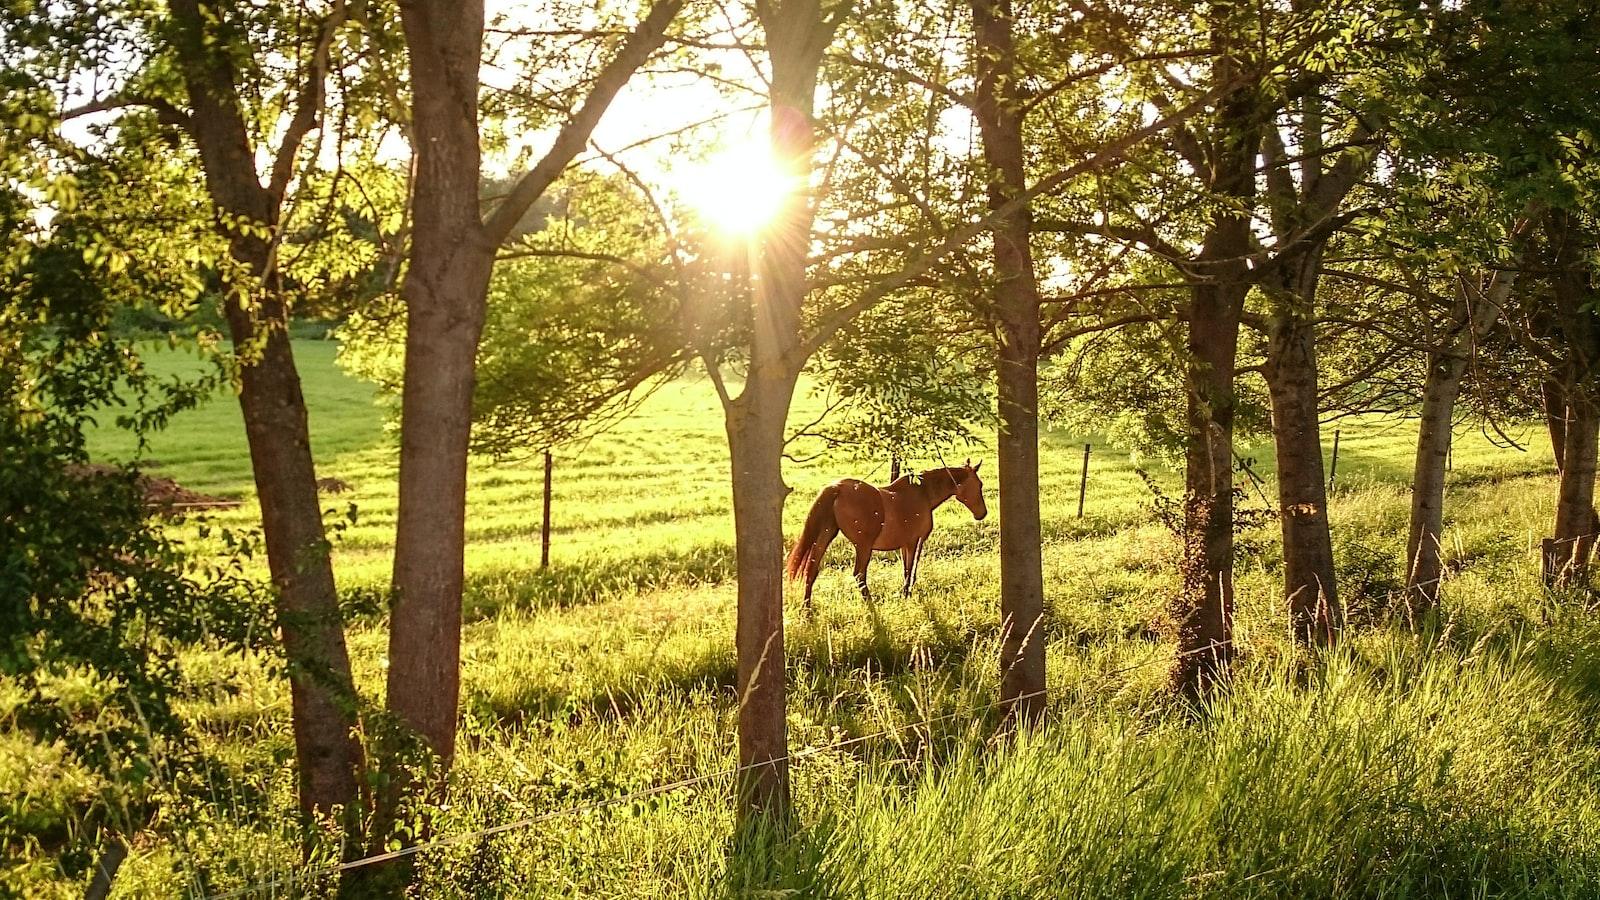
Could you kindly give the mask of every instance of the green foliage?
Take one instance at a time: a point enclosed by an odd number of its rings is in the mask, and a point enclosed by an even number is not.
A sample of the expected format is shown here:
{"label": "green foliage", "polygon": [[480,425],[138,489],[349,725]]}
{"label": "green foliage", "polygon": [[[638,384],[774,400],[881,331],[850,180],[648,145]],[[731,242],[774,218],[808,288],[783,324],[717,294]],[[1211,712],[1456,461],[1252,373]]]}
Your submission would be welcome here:
{"label": "green foliage", "polygon": [[[488,300],[488,316],[479,350],[474,407],[476,449],[503,458],[573,443],[599,431],[633,408],[655,383],[681,373],[688,359],[715,344],[715,322],[694,318],[714,306],[717,283],[699,283],[667,246],[643,210],[647,203],[635,187],[620,179],[576,178],[548,213],[496,267]],[[385,295],[356,312],[340,330],[346,370],[374,382],[396,400],[403,380],[405,319],[397,296]],[[689,266],[693,273],[703,273],[703,266]]]}
{"label": "green foliage", "polygon": [[935,296],[910,296],[883,303],[845,327],[814,368],[831,414],[822,418],[811,432],[826,452],[843,450],[857,456],[881,461],[890,457],[936,465],[944,453],[975,446],[994,421],[992,381],[985,345],[958,324],[964,313],[940,310]]}
{"label": "green foliage", "polygon": [[[185,648],[216,646],[237,652],[261,640],[265,603],[258,581],[241,567],[253,548],[247,537],[224,530],[219,556],[195,557],[151,515],[133,469],[90,470],[85,436],[98,417],[133,400],[133,410],[118,417],[119,425],[141,434],[195,401],[193,385],[162,385],[142,368],[137,354],[111,330],[121,295],[140,286],[139,269],[110,263],[127,251],[68,212],[57,215],[48,233],[37,227],[36,208],[7,191],[0,198],[7,263],[0,278],[0,439],[0,636],[0,719],[15,750],[71,784],[71,809],[25,799],[40,789],[25,772],[6,771],[8,801],[0,821],[0,845],[27,858],[47,853],[69,874],[83,873],[110,834],[129,835],[151,824],[166,800],[187,790],[201,756],[179,706],[193,688],[178,661]],[[40,873],[0,868],[0,892],[11,891]]]}

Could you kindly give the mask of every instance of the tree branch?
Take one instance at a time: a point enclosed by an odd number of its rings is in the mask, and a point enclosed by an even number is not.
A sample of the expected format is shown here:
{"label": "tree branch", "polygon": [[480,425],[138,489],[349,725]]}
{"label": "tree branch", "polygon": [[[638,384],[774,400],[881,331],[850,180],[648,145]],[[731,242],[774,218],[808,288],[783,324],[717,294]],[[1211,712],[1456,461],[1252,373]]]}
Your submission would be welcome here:
{"label": "tree branch", "polygon": [[493,246],[503,243],[534,202],[543,195],[578,153],[582,151],[607,108],[637,70],[666,41],[666,30],[683,6],[684,0],[656,0],[645,17],[626,39],[616,55],[602,69],[581,106],[561,128],[552,146],[545,156],[517,182],[506,199],[491,212],[485,223],[484,236]]}

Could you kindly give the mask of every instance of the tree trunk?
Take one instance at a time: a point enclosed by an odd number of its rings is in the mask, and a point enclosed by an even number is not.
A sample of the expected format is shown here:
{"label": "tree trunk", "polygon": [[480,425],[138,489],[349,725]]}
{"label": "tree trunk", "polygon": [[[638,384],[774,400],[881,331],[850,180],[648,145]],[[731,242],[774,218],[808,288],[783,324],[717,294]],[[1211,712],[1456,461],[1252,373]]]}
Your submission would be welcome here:
{"label": "tree trunk", "polygon": [[[388,844],[406,801],[441,791],[455,748],[459,698],[461,613],[464,567],[467,467],[477,347],[485,317],[487,291],[496,247],[486,235],[479,210],[478,71],[484,24],[482,0],[418,2],[400,5],[411,75],[413,148],[416,170],[411,248],[402,293],[407,315],[401,415],[398,505],[388,650],[387,709],[395,721],[382,739],[386,785],[379,791],[369,844],[374,853]],[[345,896],[399,895],[412,878],[413,855],[392,863],[349,871],[340,888]],[[425,837],[431,827],[424,817],[416,838]]]}
{"label": "tree trunk", "polygon": [[453,755],[457,714],[461,593],[463,585],[466,477],[477,342],[481,332],[494,249],[483,236],[479,210],[478,68],[483,26],[482,0],[461,3],[406,3],[401,7],[411,69],[416,165],[414,223],[409,267],[401,290],[407,312],[399,471],[399,490],[387,685],[389,709],[447,766]]}
{"label": "tree trunk", "polygon": [[[1042,720],[1046,706],[1044,595],[1041,548],[1038,428],[1038,366],[1041,349],[1040,299],[1031,251],[1032,212],[1025,206],[1013,213],[996,215],[993,230],[994,281],[991,299],[997,334],[997,380],[1000,427],[998,437],[1002,638],[1001,659],[1001,697],[1015,721],[1034,723]],[[1026,189],[1026,168],[1021,105],[1016,95],[1016,61],[1010,0],[973,0],[974,33],[978,71],[975,111],[989,168],[988,198],[991,211],[1000,212]]]}
{"label": "tree trunk", "polygon": [[1567,421],[1567,402],[1565,390],[1559,379],[1553,377],[1544,379],[1541,389],[1541,398],[1556,467],[1559,472],[1563,466]]}
{"label": "tree trunk", "polygon": [[1594,505],[1597,458],[1597,445],[1600,441],[1600,410],[1581,390],[1568,393],[1568,412],[1563,455],[1565,462],[1560,475],[1553,539],[1547,558],[1546,576],[1554,585],[1586,584],[1589,566],[1595,548],[1596,528]]}
{"label": "tree trunk", "polygon": [[732,468],[737,570],[737,657],[739,765],[746,768],[740,772],[737,801],[742,817],[786,818],[789,810],[786,711],[786,660],[784,638],[782,508],[789,489],[783,481],[781,470],[786,414],[793,396],[794,376],[750,378],[741,396],[729,405],[726,422]]}
{"label": "tree trunk", "polygon": [[[1178,653],[1170,680],[1175,691],[1192,701],[1202,699],[1222,676],[1235,652],[1232,640],[1233,588],[1233,429],[1236,401],[1234,389],[1240,323],[1251,274],[1247,260],[1252,248],[1250,211],[1256,202],[1256,164],[1261,142],[1260,112],[1256,88],[1247,85],[1234,88],[1219,101],[1210,154],[1209,189],[1237,204],[1214,212],[1197,258],[1185,267],[1192,277],[1185,376],[1187,394],[1182,592],[1176,611],[1179,622]],[[1213,9],[1212,39],[1218,50],[1210,79],[1214,85],[1232,84],[1240,80],[1240,65],[1231,48],[1236,37],[1232,17],[1237,11],[1226,5]]]}
{"label": "tree trunk", "polygon": [[1441,541],[1446,474],[1453,436],[1454,410],[1467,369],[1467,360],[1455,347],[1430,353],[1424,388],[1413,477],[1411,513],[1407,545],[1407,589],[1409,614],[1414,621],[1437,606],[1443,569]]}
{"label": "tree trunk", "polygon": [[[387,687],[389,710],[422,740],[440,765],[447,769],[453,758],[459,697],[461,610],[464,575],[466,487],[476,349],[482,325],[491,258],[468,260],[458,255],[466,265],[453,271],[441,265],[432,271],[417,257],[406,283],[407,311],[398,504]],[[414,239],[420,245],[426,241],[419,226]]]}
{"label": "tree trunk", "polygon": [[1588,259],[1593,240],[1575,216],[1566,212],[1551,213],[1545,226],[1553,253],[1552,303],[1556,339],[1563,357],[1561,387],[1566,409],[1562,431],[1561,467],[1554,531],[1545,556],[1545,576],[1550,583],[1560,586],[1586,583],[1600,521],[1594,508],[1597,444],[1600,439],[1600,402],[1596,399],[1600,386],[1600,321],[1595,310],[1596,290]]}
{"label": "tree trunk", "polygon": [[[814,209],[808,197],[798,192],[789,198],[760,236],[754,253],[756,274],[751,292],[751,337],[748,375],[740,396],[724,402],[731,461],[735,515],[738,602],[736,640],[739,695],[739,756],[742,767],[735,800],[741,822],[788,822],[790,810],[787,752],[785,661],[782,582],[783,557],[782,506],[789,491],[781,474],[787,416],[803,362],[801,313],[809,290],[807,270]],[[839,22],[814,3],[759,4],[758,12],[770,52],[771,148],[778,165],[801,182],[809,181],[815,144],[814,104],[821,61]]]}
{"label": "tree trunk", "polygon": [[361,754],[354,732],[357,722],[355,693],[328,542],[322,520],[305,403],[286,328],[286,317],[281,301],[271,294],[257,298],[256,317],[231,301],[226,313],[234,342],[248,358],[241,367],[240,403],[261,511],[269,568],[277,593],[277,618],[289,666],[292,716],[302,809],[326,812],[356,800]]}
{"label": "tree trunk", "polygon": [[[1443,569],[1441,541],[1445,484],[1453,437],[1454,410],[1468,371],[1472,353],[1496,323],[1517,281],[1518,271],[1509,267],[1495,270],[1480,288],[1460,287],[1446,340],[1429,354],[1420,419],[1418,443],[1414,464],[1412,504],[1407,545],[1407,610],[1413,622],[1437,606]],[[1520,259],[1532,211],[1513,230],[1515,259]]]}
{"label": "tree trunk", "polygon": [[1235,405],[1233,379],[1236,363],[1239,322],[1246,287],[1236,284],[1201,284],[1192,290],[1186,377],[1188,395],[1182,581],[1178,651],[1172,682],[1176,690],[1192,699],[1202,698],[1222,675],[1234,653],[1232,642],[1233,587],[1232,579],[1233,527],[1232,435]]}
{"label": "tree trunk", "polygon": [[[328,812],[355,801],[362,753],[354,733],[357,723],[355,692],[311,451],[307,411],[287,331],[289,315],[271,241],[256,232],[240,233],[242,223],[273,231],[278,225],[283,197],[257,180],[255,155],[237,90],[238,74],[231,59],[215,51],[213,13],[194,0],[177,0],[172,5],[184,81],[192,112],[189,130],[198,151],[209,197],[219,213],[218,229],[229,241],[230,256],[246,270],[250,283],[228,285],[223,309],[240,367],[240,405],[262,517],[269,569],[275,589],[275,612],[287,658],[291,689],[291,713],[302,810]],[[294,145],[279,150],[292,155]]]}
{"label": "tree trunk", "polygon": [[1272,409],[1272,428],[1276,451],[1284,572],[1284,590],[1294,635],[1303,643],[1330,646],[1342,626],[1327,506],[1327,490],[1320,435],[1318,376],[1313,309],[1320,252],[1314,252],[1297,264],[1287,264],[1276,311],[1270,320],[1265,371]]}

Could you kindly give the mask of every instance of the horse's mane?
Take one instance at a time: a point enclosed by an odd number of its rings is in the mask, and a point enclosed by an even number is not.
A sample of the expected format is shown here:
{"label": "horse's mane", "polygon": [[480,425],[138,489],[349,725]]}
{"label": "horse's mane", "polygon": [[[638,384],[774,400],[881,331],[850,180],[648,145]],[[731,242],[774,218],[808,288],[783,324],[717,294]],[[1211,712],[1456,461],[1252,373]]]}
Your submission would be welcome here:
{"label": "horse's mane", "polygon": [[953,484],[958,485],[964,482],[968,470],[964,467],[951,467],[947,466],[924,471],[918,477],[921,481],[926,482],[932,477],[943,475],[948,476]]}

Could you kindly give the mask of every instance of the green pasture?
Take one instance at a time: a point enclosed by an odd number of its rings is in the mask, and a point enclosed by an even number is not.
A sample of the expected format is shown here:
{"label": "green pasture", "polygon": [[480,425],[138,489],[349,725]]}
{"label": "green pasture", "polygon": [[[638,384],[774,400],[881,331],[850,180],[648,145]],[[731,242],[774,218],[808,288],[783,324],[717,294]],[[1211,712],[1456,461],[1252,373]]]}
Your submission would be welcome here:
{"label": "green pasture", "polygon": [[[1276,523],[1245,534],[1238,565],[1237,631],[1243,650],[1232,687],[1204,717],[1178,707],[1164,694],[1178,545],[1158,521],[1137,460],[1091,435],[1048,434],[1044,448],[1044,523],[1052,725],[1013,743],[993,742],[998,573],[996,516],[978,524],[956,505],[942,511],[917,593],[897,597],[898,563],[877,562],[871,608],[855,595],[841,550],[819,582],[815,617],[789,611],[790,735],[799,818],[793,835],[735,834],[724,770],[734,763],[732,526],[721,414],[709,385],[690,379],[664,386],[615,431],[556,455],[552,568],[537,570],[542,470],[537,458],[472,463],[462,735],[450,806],[436,820],[438,834],[458,834],[704,775],[704,784],[463,843],[423,856],[424,897],[1600,897],[1600,631],[1582,596],[1550,596],[1537,584],[1534,550],[1554,511],[1554,482],[1547,441],[1530,429],[1525,452],[1463,430],[1455,453],[1446,537],[1448,622],[1425,641],[1399,626],[1392,606],[1406,524],[1411,422],[1344,421],[1331,517],[1352,631],[1340,652],[1315,658],[1293,648],[1277,598]],[[210,694],[190,708],[213,753],[212,795],[179,834],[137,836],[116,896],[201,896],[299,874],[286,691],[270,660],[195,653],[186,666]],[[337,371],[333,342],[299,342],[320,472],[351,485],[326,503],[340,522],[336,571],[356,617],[350,634],[360,685],[379,705],[387,650],[381,613],[395,514],[395,449],[370,388]],[[197,490],[245,501],[219,520],[248,527],[256,513],[238,409],[225,396],[182,416],[147,449],[154,470]],[[33,798],[41,846],[97,788],[52,764],[52,751],[4,736],[0,789]],[[837,457],[789,467],[791,532],[821,485],[844,474],[886,481],[887,461]],[[82,893],[25,855],[4,870],[47,896]],[[285,881],[257,896],[318,896],[330,880]],[[1094,442],[1086,516],[1076,518],[1083,442]],[[131,456],[129,441],[107,432],[94,445],[104,459]],[[1241,448],[1255,459],[1271,496],[1271,447]],[[1176,473],[1145,459],[1152,480],[1171,489]],[[803,395],[793,420],[810,421],[820,401]],[[169,356],[157,362],[180,372],[193,357]]]}

